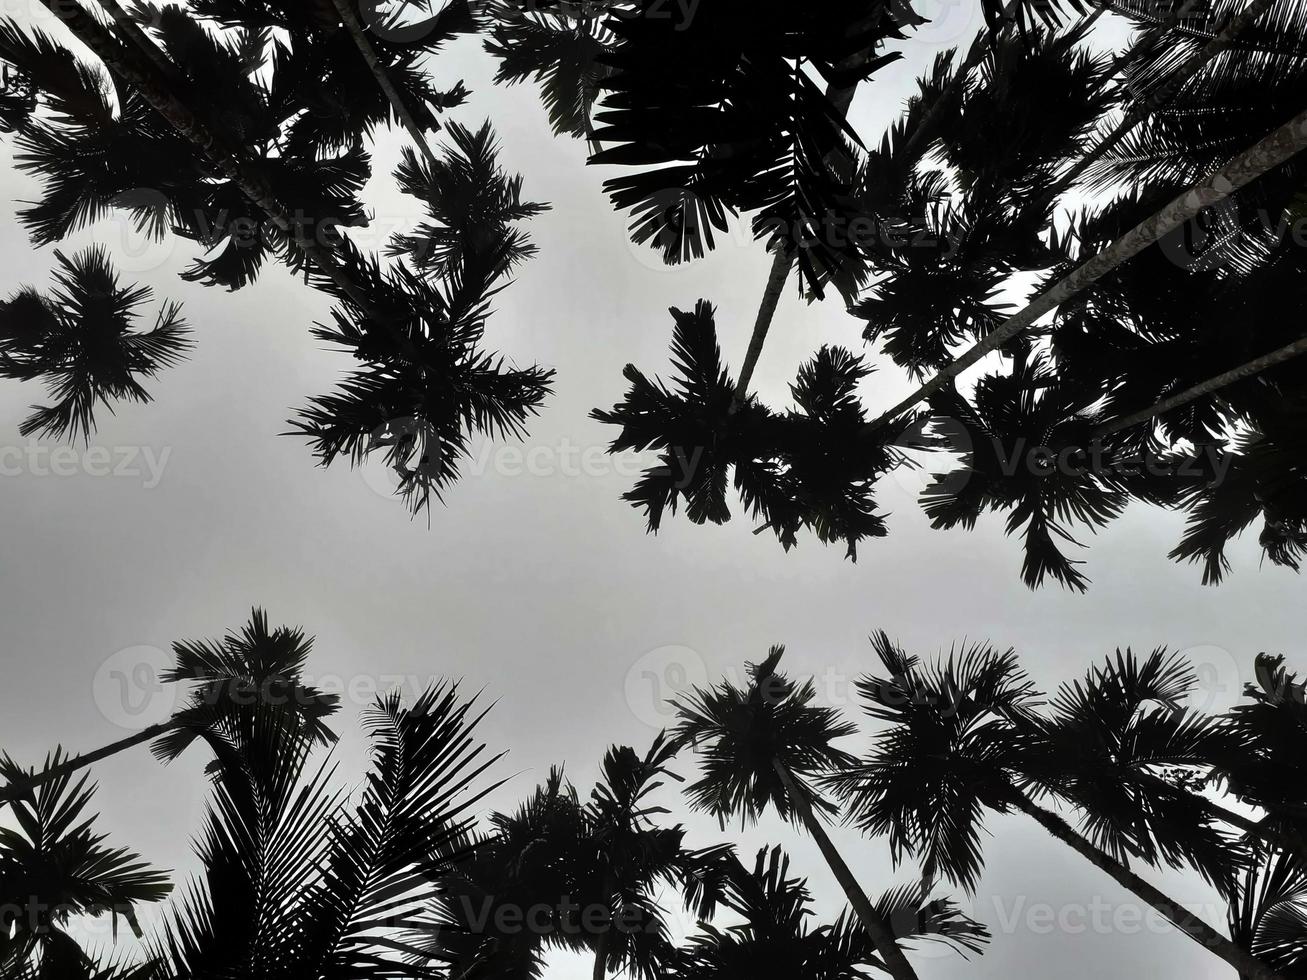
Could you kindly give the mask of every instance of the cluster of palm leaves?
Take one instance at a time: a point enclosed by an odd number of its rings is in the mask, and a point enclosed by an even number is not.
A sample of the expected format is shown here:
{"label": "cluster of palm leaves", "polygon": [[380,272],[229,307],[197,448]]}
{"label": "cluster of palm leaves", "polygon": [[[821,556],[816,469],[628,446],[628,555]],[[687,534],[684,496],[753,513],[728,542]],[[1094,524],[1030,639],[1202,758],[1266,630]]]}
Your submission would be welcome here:
{"label": "cluster of palm leaves", "polygon": [[[451,124],[445,145],[433,149],[426,136],[440,126],[436,116],[465,100],[462,84],[447,92],[434,88],[425,62],[442,44],[479,26],[470,6],[459,1],[424,19],[417,37],[384,18],[367,33],[351,4],[208,0],[187,6],[105,2],[100,21],[79,4],[55,4],[52,11],[100,60],[89,63],[45,31],[0,22],[0,59],[4,64],[3,130],[13,134],[16,164],[41,180],[41,196],[18,215],[37,245],[51,244],[100,219],[127,221],[149,239],[173,235],[200,248],[184,278],[233,290],[249,285],[274,259],[327,291],[338,304],[316,335],[341,347],[360,364],[335,392],[317,398],[292,421],[324,465],[341,458],[357,463],[375,453],[400,475],[398,492],[417,510],[453,480],[473,434],[517,435],[549,390],[551,370],[508,368],[482,337],[493,297],[512,268],[535,252],[520,224],[546,208],[522,199],[522,180],[502,170],[491,124],[472,130]],[[171,305],[152,334],[130,330],[142,290],[117,286],[109,257],[100,250],[64,265],[53,297],[41,301],[27,288],[5,305],[6,377],[45,378],[62,400],[24,423],[23,431],[86,438],[94,425],[93,404],[145,396],[137,377],[150,376],[183,353],[177,309]],[[395,177],[429,219],[391,241],[386,261],[360,253],[349,234],[369,222],[360,194],[372,170],[368,139],[391,120],[406,125],[414,141]]]}
{"label": "cluster of palm leaves", "polygon": [[[1023,813],[1247,978],[1298,977],[1307,961],[1307,807],[1298,778],[1307,723],[1307,689],[1277,656],[1260,655],[1243,700],[1225,715],[1208,714],[1189,703],[1198,681],[1190,665],[1173,653],[1120,651],[1045,699],[1024,674],[1015,653],[973,643],[925,663],[879,632],[872,641],[882,668],[856,685],[872,734],[871,750],[861,759],[834,744],[859,728],[818,702],[814,684],[781,673],[782,647],[748,668],[747,681],[690,690],[674,702],[679,722],[644,751],[615,745],[604,754],[593,791],[584,797],[557,767],[514,811],[481,813],[485,798],[504,785],[488,774],[499,758],[475,737],[484,710],[451,683],[438,683],[409,702],[383,694],[364,715],[374,750],[366,778],[354,792],[340,789],[329,750],[337,701],[303,680],[312,641],[296,628],[272,628],[258,609],[247,625],[218,641],[180,642],[168,680],[190,688],[172,719],[125,742],[72,759],[57,750],[38,771],[3,760],[3,800],[15,826],[0,832],[0,967],[23,980],[146,980],[265,977],[539,977],[552,949],[591,956],[595,977],[692,978],[781,975],[810,980],[852,980],[870,969],[903,980],[918,976],[908,954],[922,942],[942,943],[963,954],[984,951],[990,933],[937,890],[942,880],[974,893],[983,874],[986,813]],[[210,801],[195,845],[202,870],[182,896],[144,929],[140,912],[171,892],[167,877],[93,830],[86,765],[147,739],[164,762],[198,743],[209,751]],[[850,904],[834,921],[815,922],[809,887],[776,845],[747,860],[730,845],[690,846],[684,826],[670,822],[677,757],[697,756],[700,775],[685,788],[689,809],[752,823],[770,810],[811,835]],[[895,862],[912,856],[921,874],[873,899],[827,833],[833,819],[887,840]],[[1229,938],[1146,880],[1147,868],[1192,868],[1229,904]],[[115,959],[80,944],[71,925],[98,916],[121,917],[143,941]],[[698,927],[678,936],[670,906],[682,906]]]}
{"label": "cluster of palm leaves", "polygon": [[[1257,520],[1266,558],[1296,570],[1307,544],[1303,480],[1302,329],[1304,250],[1289,229],[1303,217],[1302,84],[1307,66],[1307,7],[1298,0],[1231,0],[1185,5],[988,3],[985,28],[966,52],[942,51],[881,141],[863,139],[843,120],[854,89],[893,59],[920,21],[908,4],[826,4],[817,15],[803,5],[706,3],[687,24],[656,16],[660,1],[496,5],[500,23],[492,44],[507,81],[538,80],[557,129],[596,142],[591,161],[633,168],[606,183],[615,207],[631,213],[631,236],[676,263],[705,254],[734,218],[746,216],[776,258],[749,349],[735,378],[716,358],[711,318],[675,315],[675,392],[630,366],[625,399],[595,417],[621,428],[612,449],[651,448],[663,456],[627,496],[654,529],[682,496],[690,520],[724,522],[731,474],[745,510],[790,549],[800,526],[848,547],[885,531],[872,493],[877,479],[906,460],[902,448],[955,448],[962,457],[924,492],[923,504],[935,527],[971,527],[985,511],[1001,511],[1024,544],[1023,580],[1084,589],[1088,581],[1072,552],[1077,528],[1102,528],[1134,500],[1185,510],[1190,524],[1172,557],[1203,562],[1205,582],[1223,577],[1227,542]],[[789,271],[796,265],[801,292],[817,299],[833,284],[878,350],[922,386],[879,416],[862,405],[862,361],[843,349],[823,349],[791,388],[796,410],[769,410],[748,387]],[[1101,54],[1089,40],[1091,28],[1110,9],[1134,28],[1124,52]],[[797,456],[790,426],[770,423],[799,414],[811,421],[804,443],[821,449]],[[984,358],[964,387],[956,378]],[[1198,204],[1177,200],[1195,186]],[[840,407],[824,418],[812,405]]]}

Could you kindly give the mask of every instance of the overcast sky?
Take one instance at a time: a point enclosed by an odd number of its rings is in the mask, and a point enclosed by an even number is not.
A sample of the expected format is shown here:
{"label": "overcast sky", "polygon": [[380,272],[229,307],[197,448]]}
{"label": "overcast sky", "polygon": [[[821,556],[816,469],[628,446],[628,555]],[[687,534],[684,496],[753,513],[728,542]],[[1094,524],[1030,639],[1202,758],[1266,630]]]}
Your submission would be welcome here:
{"label": "overcast sky", "polygon": [[[704,261],[670,270],[634,245],[600,190],[606,171],[586,167],[584,145],[552,136],[533,89],[494,87],[491,62],[468,42],[432,62],[441,81],[465,78],[474,96],[452,117],[467,124],[495,121],[507,167],[525,174],[527,196],[554,206],[530,227],[541,252],[497,300],[487,339],[513,361],[556,367],[556,390],[523,446],[486,446],[426,524],[389,496],[385,469],[318,468],[302,441],[281,434],[294,409],[330,388],[350,363],[308,335],[329,308],[324,298],[275,268],[234,295],[178,279],[195,250],[177,240],[143,248],[122,222],[104,221],[61,246],[67,252],[103,240],[128,276],[183,304],[198,349],[150,386],[155,403],[102,414],[94,448],[57,456],[17,435],[18,422],[45,394],[38,384],[0,384],[0,479],[6,535],[0,583],[5,639],[0,732],[4,750],[31,764],[56,744],[86,751],[167,714],[170,701],[139,681],[175,639],[214,636],[241,624],[254,604],[316,636],[313,676],[348,682],[341,769],[363,772],[357,713],[378,685],[421,689],[431,677],[457,677],[499,702],[483,727],[490,746],[511,750],[500,775],[516,774],[494,803],[507,808],[559,762],[587,793],[603,750],[614,741],[644,748],[665,719],[659,699],[684,684],[734,673],[781,641],[792,673],[817,675],[823,700],[853,711],[848,683],[873,665],[867,635],[883,628],[914,652],[931,653],[965,637],[1017,648],[1036,681],[1049,688],[1120,646],[1192,648],[1207,680],[1203,697],[1214,708],[1229,704],[1259,650],[1282,651],[1303,667],[1304,584],[1290,571],[1260,564],[1254,535],[1230,549],[1236,573],[1219,589],[1200,585],[1200,569],[1167,560],[1183,519],[1139,505],[1090,542],[1088,595],[1022,586],[1020,542],[1004,538],[1002,515],[983,518],[974,533],[931,531],[914,500],[921,476],[887,476],[879,489],[891,536],[863,544],[857,565],[806,535],[790,555],[742,518],[718,528],[669,519],[658,537],[645,535],[643,517],[618,498],[632,484],[630,462],[600,455],[613,433],[586,416],[623,395],[622,365],[667,373],[671,307],[713,301],[726,360],[741,362],[770,259],[741,231]],[[1204,978],[1230,974],[1189,940],[1146,919],[1112,882],[1017,816],[990,821],[989,867],[967,907],[997,934],[988,954],[973,962],[929,952],[915,957],[923,977]],[[187,874],[205,793],[198,750],[165,769],[141,749],[96,767],[103,829],[159,865]],[[787,293],[754,379],[762,399],[783,408],[796,367],[825,341],[862,349],[861,326],[835,302],[809,306]],[[860,90],[851,116],[870,143],[901,104],[913,76],[940,46],[966,42],[979,14],[959,2],[904,49],[909,57]],[[785,843],[829,916],[842,900],[814,845],[772,820],[736,836],[747,857],[762,843]],[[13,220],[3,224],[0,288],[48,284],[53,250],[34,250]],[[399,138],[383,137],[368,195],[381,232],[407,226],[415,216],[390,177]],[[914,875],[891,865],[885,844],[842,831],[836,838],[872,893]],[[1148,875],[1221,926],[1221,906],[1195,875]],[[889,407],[909,386],[889,364],[865,384],[873,408]],[[36,185],[6,168],[1,178],[10,218]],[[724,838],[712,821],[677,810],[700,845]],[[550,977],[588,977],[589,963],[559,957]]]}

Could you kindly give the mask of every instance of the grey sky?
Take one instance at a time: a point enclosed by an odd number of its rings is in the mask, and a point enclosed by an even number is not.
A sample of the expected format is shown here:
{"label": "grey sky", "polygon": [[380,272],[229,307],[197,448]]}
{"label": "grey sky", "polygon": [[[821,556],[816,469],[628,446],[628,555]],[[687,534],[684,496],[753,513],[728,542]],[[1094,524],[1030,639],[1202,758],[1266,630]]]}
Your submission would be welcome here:
{"label": "grey sky", "polygon": [[[1231,549],[1236,572],[1220,589],[1201,587],[1199,569],[1168,562],[1182,518],[1138,505],[1090,543],[1088,596],[1021,585],[1019,542],[1003,537],[1001,515],[984,519],[973,533],[931,531],[913,499],[921,477],[887,477],[880,492],[891,536],[864,544],[856,565],[807,536],[790,555],[740,517],[722,528],[669,519],[659,537],[645,535],[643,517],[618,498],[632,481],[597,451],[613,434],[585,416],[622,396],[624,363],[666,374],[672,307],[712,300],[727,361],[740,363],[770,260],[742,231],[704,261],[670,270],[629,242],[578,142],[552,138],[533,89],[494,87],[489,60],[467,42],[432,63],[442,81],[465,78],[474,95],[453,119],[496,122],[506,166],[525,175],[527,196],[554,206],[530,228],[542,252],[498,299],[488,339],[515,361],[556,367],[557,389],[517,457],[494,444],[425,522],[385,495],[385,470],[318,469],[301,441],[280,435],[292,410],[330,387],[349,362],[308,335],[329,304],[277,269],[235,295],[180,281],[192,248],[173,239],[130,260],[125,225],[106,220],[60,248],[104,240],[126,275],[184,303],[199,348],[151,387],[156,402],[104,416],[94,441],[119,465],[146,446],[163,465],[156,487],[147,473],[93,476],[101,457],[61,457],[56,476],[17,433],[18,422],[44,394],[38,385],[0,384],[0,438],[5,546],[0,576],[5,642],[0,731],[4,750],[32,762],[57,743],[88,750],[167,712],[160,696],[139,716],[125,711],[113,676],[182,638],[216,635],[243,622],[253,604],[318,636],[313,674],[352,680],[359,693],[390,678],[460,677],[498,702],[483,731],[492,747],[512,750],[501,771],[519,773],[494,801],[508,807],[559,761],[585,792],[609,742],[646,746],[660,720],[654,683],[719,677],[784,641],[789,671],[817,675],[824,700],[851,708],[847,682],[872,665],[866,635],[879,628],[926,654],[966,637],[1017,647],[1033,677],[1048,688],[1119,646],[1197,648],[1213,705],[1227,704],[1259,650],[1283,651],[1302,665],[1305,612],[1300,578],[1260,562],[1251,537]],[[993,820],[988,869],[969,907],[997,936],[980,960],[919,955],[922,977],[1195,978],[1226,976],[1218,962],[1181,935],[1131,927],[1131,898],[1019,817]],[[104,828],[160,865],[187,871],[205,792],[199,751],[164,769],[139,750],[97,767]],[[825,341],[861,349],[860,324],[833,302],[809,307],[787,292],[754,381],[763,399],[782,406],[797,366]],[[978,19],[959,4],[857,97],[853,122],[873,142],[936,47],[964,41]],[[840,906],[834,882],[807,839],[770,820],[738,837],[747,856],[764,842],[785,844],[829,914]],[[0,288],[47,284],[53,250],[34,251],[12,219],[1,230]],[[384,137],[369,194],[381,230],[414,219],[390,178],[398,137]],[[892,871],[885,844],[842,831],[837,837],[872,892],[913,875],[910,867]],[[1193,875],[1148,875],[1222,926],[1214,895]],[[363,771],[356,702],[341,715],[343,773]],[[887,407],[909,388],[889,364],[865,385],[873,406]],[[7,169],[2,182],[11,217],[35,183]],[[723,838],[713,822],[677,810],[703,845]],[[589,964],[560,957],[551,977],[588,977]],[[1109,927],[1077,929],[1080,907]],[[1041,902],[1069,917],[1045,927]]]}

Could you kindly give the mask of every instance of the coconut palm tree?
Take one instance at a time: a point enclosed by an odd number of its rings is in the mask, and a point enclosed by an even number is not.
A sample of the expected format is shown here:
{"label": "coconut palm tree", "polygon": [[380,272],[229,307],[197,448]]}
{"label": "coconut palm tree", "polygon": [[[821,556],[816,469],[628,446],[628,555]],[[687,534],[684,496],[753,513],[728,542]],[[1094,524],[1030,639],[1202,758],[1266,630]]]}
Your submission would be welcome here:
{"label": "coconut palm tree", "polygon": [[1285,975],[1291,976],[1300,971],[1307,960],[1307,868],[1300,854],[1267,846],[1255,839],[1249,839],[1257,860],[1242,874],[1238,890],[1229,903],[1228,923],[1232,940]]}
{"label": "coconut palm tree", "polygon": [[761,663],[748,665],[749,684],[741,689],[727,680],[707,690],[694,688],[675,703],[679,721],[674,732],[681,744],[701,751],[701,776],[686,789],[693,809],[713,814],[722,822],[738,816],[742,821],[755,821],[770,807],[782,818],[799,823],[816,842],[889,973],[899,980],[917,976],[899,946],[893,928],[879,913],[829,837],[821,820],[837,814],[839,810],[815,789],[814,780],[854,764],[851,756],[831,743],[855,732],[855,727],[840,720],[835,710],[814,705],[815,691],[811,681],[798,686],[777,670],[785,648],[776,646]]}
{"label": "coconut palm tree", "polygon": [[441,683],[406,705],[397,693],[379,697],[366,716],[373,756],[358,800],[332,787],[330,767],[311,768],[312,739],[302,730],[290,731],[264,706],[223,730],[202,736],[214,752],[213,797],[197,844],[203,873],[152,946],[167,975],[182,980],[317,977],[443,977],[445,969],[406,937],[436,895],[436,883],[445,868],[463,858],[476,805],[498,784],[480,788],[481,777],[499,757],[476,740],[475,729],[484,713],[453,684]]}
{"label": "coconut palm tree", "polygon": [[270,628],[266,613],[255,607],[248,623],[238,631],[230,631],[220,640],[179,641],[173,644],[174,666],[162,675],[161,682],[187,685],[189,689],[179,708],[166,720],[92,752],[59,760],[40,773],[10,781],[0,789],[0,798],[17,799],[35,787],[62,779],[80,769],[145,742],[153,742],[152,751],[161,762],[173,761],[195,741],[258,718],[260,726],[280,725],[286,732],[323,746],[336,739],[325,720],[337,710],[340,698],[305,683],[302,675],[314,641],[295,626]]}
{"label": "coconut palm tree", "polygon": [[56,403],[38,409],[19,426],[20,433],[87,439],[94,430],[97,404],[112,410],[113,401],[149,402],[151,397],[138,379],[149,379],[181,359],[192,345],[178,304],[164,303],[150,329],[139,329],[140,309],[151,297],[150,287],[122,286],[104,247],[93,246],[69,258],[56,250],[55,290],[48,297],[27,286],[0,304],[0,376],[20,380],[44,379]]}
{"label": "coconut palm tree", "polygon": [[[25,791],[11,803],[13,825],[0,828],[0,973],[16,980],[143,980],[149,965],[100,965],[66,930],[74,918],[107,916],[124,918],[138,937],[142,934],[137,912],[144,906],[162,901],[172,890],[165,873],[152,869],[138,854],[109,844],[106,836],[95,831],[96,816],[87,812],[95,790],[85,775],[75,781],[68,773],[41,781],[38,789]],[[1,756],[0,772],[9,784],[32,782],[37,771],[22,768],[8,756]],[[55,771],[65,757],[59,749],[48,757],[41,772]]]}
{"label": "coconut palm tree", "polygon": [[[701,933],[692,936],[682,952],[673,976],[687,980],[740,980],[761,976],[782,976],[802,980],[854,980],[865,975],[864,968],[887,969],[853,916],[842,915],[832,924],[810,927],[811,899],[804,881],[789,876],[789,860],[778,847],[760,850],[753,867],[748,869],[736,856],[730,859],[725,876],[722,905],[741,919],[740,923],[723,928],[701,923]],[[898,927],[905,940],[942,941],[961,951],[979,952],[988,940],[986,929],[962,915],[948,902],[927,903],[920,886],[907,886],[888,895],[878,905],[881,916]]]}
{"label": "coconut palm tree", "polygon": [[[1280,973],[1219,933],[1094,842],[1096,834],[1111,846],[1141,842],[1141,859],[1175,859],[1177,847],[1169,835],[1192,827],[1169,828],[1164,844],[1130,832],[1153,820],[1175,816],[1164,812],[1135,817],[1135,826],[1103,828],[1117,813],[1101,807],[1083,812],[1087,833],[1079,832],[1059,814],[1035,801],[1047,787],[1048,754],[1030,715],[1036,691],[1019,667],[1014,653],[977,645],[954,650],[938,663],[926,666],[904,652],[881,631],[872,640],[886,676],[867,676],[857,683],[868,717],[891,726],[878,734],[875,748],[865,760],[824,780],[848,806],[849,818],[868,834],[888,834],[896,854],[916,853],[928,878],[940,874],[973,891],[984,862],[981,841],[984,812],[1021,812],[1176,925],[1178,929],[1246,976],[1271,979]],[[1080,785],[1073,777],[1065,800],[1078,809]]]}

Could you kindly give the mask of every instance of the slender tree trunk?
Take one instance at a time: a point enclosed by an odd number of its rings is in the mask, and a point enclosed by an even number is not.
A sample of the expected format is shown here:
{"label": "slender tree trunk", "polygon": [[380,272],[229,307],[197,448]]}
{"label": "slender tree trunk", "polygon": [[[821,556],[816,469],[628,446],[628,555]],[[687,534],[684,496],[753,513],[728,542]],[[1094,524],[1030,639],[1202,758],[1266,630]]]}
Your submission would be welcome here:
{"label": "slender tree trunk", "polygon": [[386,68],[382,63],[374,46],[368,37],[354,10],[350,0],[332,0],[343,23],[373,74],[380,88],[387,98],[400,121],[430,164],[434,167],[437,162],[423,131],[412,115],[392,81]]}
{"label": "slender tree trunk", "polygon": [[1007,799],[1010,804],[1036,821],[1053,836],[1109,875],[1118,883],[1163,915],[1184,933],[1225,961],[1242,975],[1254,980],[1280,980],[1279,975],[1153,886],[1076,832],[1062,817],[1037,805],[1015,788]]}
{"label": "slender tree trunk", "polygon": [[1307,112],[1303,112],[1128,232],[1036,297],[1032,302],[945,367],[930,380],[867,426],[873,432],[938,391],[968,368],[1028,328],[1036,321],[1196,215],[1204,208],[1223,200],[1264,173],[1283,163],[1307,147]]}
{"label": "slender tree trunk", "polygon": [[882,958],[886,969],[895,980],[916,980],[917,976],[896,940],[892,928],[876,910],[815,815],[809,801],[785,765],[776,760],[774,768],[786,790],[789,800],[799,814],[808,832],[814,839],[846,895],[854,911]]}
{"label": "slender tree trunk", "polygon": [[88,753],[74,757],[25,779],[13,781],[0,788],[0,802],[4,802],[126,750],[154,739],[177,727],[177,723],[171,720],[151,726],[129,736]]}
{"label": "slender tree trunk", "polygon": [[1131,415],[1104,425],[1095,431],[1094,436],[1099,437],[1117,432],[1149,420],[1195,400],[1220,390],[1240,380],[1257,375],[1271,367],[1307,353],[1307,336],[1283,347],[1207,380]]}
{"label": "slender tree trunk", "polygon": [[1044,200],[1050,202],[1056,199],[1109,150],[1116,146],[1134,126],[1171,99],[1185,83],[1195,76],[1217,56],[1231,45],[1237,35],[1270,7],[1274,0],[1254,0],[1249,6],[1233,17],[1212,40],[1195,52],[1161,85],[1140,94],[1139,98],[1119,122],[1090,152],[1086,154],[1046,193]]}
{"label": "slender tree trunk", "polygon": [[[749,386],[794,261],[783,245],[777,248],[746,353],[729,411],[733,415],[747,398]],[[856,84],[844,87],[829,86],[826,95],[841,116],[847,115],[857,88]],[[867,61],[874,52],[866,51],[853,56],[841,64],[840,68],[856,68]]]}
{"label": "slender tree trunk", "polygon": [[609,902],[609,912],[608,919],[603,930],[596,936],[595,953],[595,958],[592,971],[592,980],[607,980],[607,964],[611,940],[611,931],[614,927],[611,905],[612,897],[617,890],[616,883],[611,872],[606,872],[604,880],[604,899]]}
{"label": "slender tree trunk", "polygon": [[[607,980],[607,965],[608,949],[610,937],[606,928],[596,939],[595,958],[592,971],[592,980]],[[611,922],[608,927],[611,928]]]}
{"label": "slender tree trunk", "polygon": [[126,39],[148,57],[166,78],[175,85],[184,78],[177,67],[146,34],[134,18],[115,0],[100,0],[101,5],[109,14],[118,29]]}
{"label": "slender tree trunk", "polygon": [[189,141],[225,175],[234,182],[248,199],[262,209],[279,229],[293,239],[303,254],[340,288],[343,293],[379,325],[386,329],[403,349],[412,353],[413,345],[385,318],[379,315],[331,250],[293,220],[277,200],[265,176],[244,158],[243,150],[230,144],[169,89],[165,81],[157,77],[150,58],[140,61],[97,21],[88,15],[77,0],[39,0],[42,4],[94,53],[117,78],[137,91],[178,133]]}

